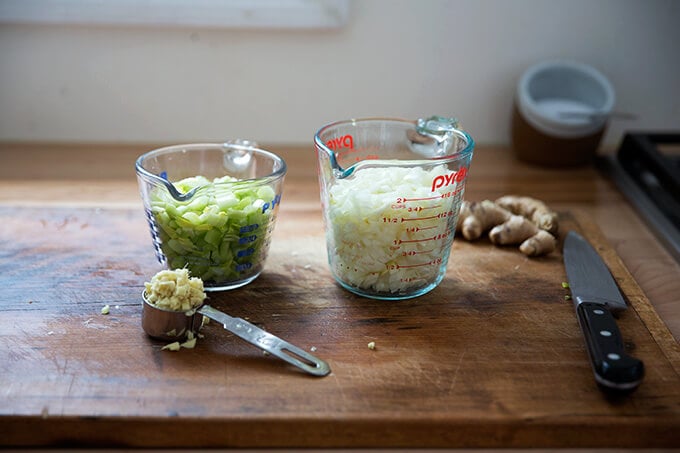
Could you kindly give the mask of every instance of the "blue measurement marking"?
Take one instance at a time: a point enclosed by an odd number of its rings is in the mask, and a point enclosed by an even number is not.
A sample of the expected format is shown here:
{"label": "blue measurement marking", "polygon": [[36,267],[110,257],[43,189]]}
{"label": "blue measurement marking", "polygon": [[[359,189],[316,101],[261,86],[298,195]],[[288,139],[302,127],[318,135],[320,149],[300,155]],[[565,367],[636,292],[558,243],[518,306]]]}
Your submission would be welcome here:
{"label": "blue measurement marking", "polygon": [[251,247],[243,250],[239,250],[237,253],[237,257],[240,257],[238,258],[249,256],[253,254],[255,250],[255,249]]}
{"label": "blue measurement marking", "polygon": [[247,236],[241,237],[239,239],[239,244],[242,245],[253,242],[257,239],[257,235],[251,235]]}
{"label": "blue measurement marking", "polygon": [[235,269],[236,269],[237,272],[241,272],[249,269],[252,267],[252,263],[243,263],[241,264],[237,264]]}
{"label": "blue measurement marking", "polygon": [[259,224],[255,223],[256,224],[252,224],[241,227],[239,231],[241,233],[239,234],[248,233],[258,229],[259,228]]}

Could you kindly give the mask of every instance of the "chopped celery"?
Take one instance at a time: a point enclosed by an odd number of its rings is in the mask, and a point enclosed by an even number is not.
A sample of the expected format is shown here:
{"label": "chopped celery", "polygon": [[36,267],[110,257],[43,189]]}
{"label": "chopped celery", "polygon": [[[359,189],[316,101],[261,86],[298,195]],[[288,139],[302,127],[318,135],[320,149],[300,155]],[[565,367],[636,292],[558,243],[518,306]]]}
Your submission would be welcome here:
{"label": "chopped celery", "polygon": [[188,268],[191,274],[201,278],[208,286],[241,280],[260,271],[267,251],[265,250],[275,207],[280,197],[271,186],[247,181],[240,181],[227,176],[210,181],[202,175],[184,179],[173,184],[182,192],[188,192],[196,187],[200,187],[192,198],[184,202],[177,201],[163,188],[156,189],[151,196],[151,211],[159,228],[162,250],[170,268]]}

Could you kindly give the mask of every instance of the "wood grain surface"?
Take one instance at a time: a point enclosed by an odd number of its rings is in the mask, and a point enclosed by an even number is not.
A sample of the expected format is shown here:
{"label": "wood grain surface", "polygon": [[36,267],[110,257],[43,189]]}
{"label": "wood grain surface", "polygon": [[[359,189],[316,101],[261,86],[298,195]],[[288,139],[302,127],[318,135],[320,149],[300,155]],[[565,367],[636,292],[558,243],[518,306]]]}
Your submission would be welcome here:
{"label": "wood grain surface", "polygon": [[[0,286],[4,288],[0,308],[0,370],[4,384],[0,438],[5,445],[160,447],[164,446],[207,447],[660,447],[677,446],[680,426],[680,355],[677,344],[595,226],[564,212],[561,228],[582,230],[606,259],[632,307],[618,319],[628,349],[647,363],[646,382],[633,394],[619,399],[606,396],[595,385],[571,302],[564,301],[564,269],[559,252],[540,259],[529,259],[510,248],[497,248],[484,241],[473,243],[456,240],[447,276],[439,288],[420,298],[398,302],[375,301],[354,296],[336,285],[328,272],[319,212],[282,208],[266,270],[255,282],[239,290],[210,295],[211,306],[246,319],[327,360],[333,371],[327,378],[312,378],[234,337],[212,322],[195,350],[161,351],[163,343],[147,338],[140,326],[142,284],[158,269],[141,209],[1,207],[0,212],[2,247]],[[99,313],[105,303],[112,307],[109,316]]]}
{"label": "wood grain surface", "polygon": [[[611,181],[605,178],[592,166],[569,168],[541,168],[518,161],[508,147],[481,145],[476,147],[466,190],[466,198],[472,200],[494,199],[509,193],[523,194],[543,199],[557,210],[582,212],[598,225],[613,248],[624,262],[662,319],[676,338],[680,340],[680,306],[677,302],[680,291],[680,265],[661,245],[640,217]],[[14,206],[54,206],[139,207],[140,202],[133,164],[139,155],[165,144],[9,143],[0,143],[0,204]],[[313,211],[319,209],[319,193],[314,149],[311,145],[293,146],[264,146],[281,155],[288,164],[284,195],[284,207]]]}
{"label": "wood grain surface", "polygon": [[[680,447],[680,356],[678,345],[665,324],[680,338],[680,269],[614,187],[591,167],[547,170],[518,163],[506,147],[481,147],[475,153],[465,197],[474,201],[514,192],[544,199],[562,213],[562,231],[578,229],[597,246],[625,294],[631,308],[618,319],[628,350],[645,361],[648,375],[639,390],[625,398],[610,398],[596,388],[572,305],[563,299],[565,274],[560,252],[538,259],[528,259],[512,248],[495,248],[486,241],[467,243],[456,238],[447,276],[437,289],[418,299],[399,302],[376,301],[355,297],[335,284],[328,271],[321,220],[314,154],[312,147],[273,147],[290,165],[267,269],[255,282],[238,290],[211,296],[210,303],[231,315],[240,316],[327,360],[333,371],[327,378],[313,378],[247,344],[211,323],[194,350],[160,351],[164,343],[149,339],[141,329],[141,286],[158,270],[134,177],[134,158],[154,146],[131,145],[1,144],[0,157],[0,446],[189,447],[556,447],[659,448]],[[109,316],[100,314],[105,303],[112,307]]]}

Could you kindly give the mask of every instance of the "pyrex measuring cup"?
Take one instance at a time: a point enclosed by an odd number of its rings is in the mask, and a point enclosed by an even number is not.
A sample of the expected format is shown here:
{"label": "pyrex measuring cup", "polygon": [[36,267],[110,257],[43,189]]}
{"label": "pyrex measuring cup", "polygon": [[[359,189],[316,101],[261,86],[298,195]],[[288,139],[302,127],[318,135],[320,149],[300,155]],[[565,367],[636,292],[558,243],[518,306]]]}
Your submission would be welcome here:
{"label": "pyrex measuring cup", "polygon": [[171,269],[187,267],[192,275],[203,280],[206,291],[225,290],[240,287],[254,280],[263,270],[281,197],[286,164],[279,156],[256,147],[253,142],[239,141],[231,143],[175,145],[151,151],[139,157],[136,163],[137,176],[156,255],[161,264]]}
{"label": "pyrex measuring cup", "polygon": [[326,125],[317,132],[314,138],[318,158],[321,199],[325,225],[328,257],[332,274],[341,286],[357,294],[372,298],[394,300],[414,297],[427,293],[440,283],[445,274],[474,145],[472,138],[465,132],[458,129],[456,120],[440,117],[433,117],[426,120],[411,121],[379,118],[342,121]]}

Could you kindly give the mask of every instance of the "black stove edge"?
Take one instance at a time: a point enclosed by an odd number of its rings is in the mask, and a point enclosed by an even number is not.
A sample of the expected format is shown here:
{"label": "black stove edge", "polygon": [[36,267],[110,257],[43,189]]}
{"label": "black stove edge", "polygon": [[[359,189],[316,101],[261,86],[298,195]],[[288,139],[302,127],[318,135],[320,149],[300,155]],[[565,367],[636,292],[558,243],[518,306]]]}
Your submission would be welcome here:
{"label": "black stove edge", "polygon": [[621,166],[616,156],[599,156],[595,162],[596,167],[613,181],[619,189],[639,212],[640,216],[654,234],[676,261],[680,262],[680,233],[675,227],[638,186],[628,174]]}

